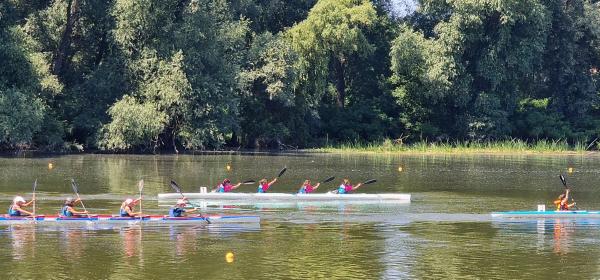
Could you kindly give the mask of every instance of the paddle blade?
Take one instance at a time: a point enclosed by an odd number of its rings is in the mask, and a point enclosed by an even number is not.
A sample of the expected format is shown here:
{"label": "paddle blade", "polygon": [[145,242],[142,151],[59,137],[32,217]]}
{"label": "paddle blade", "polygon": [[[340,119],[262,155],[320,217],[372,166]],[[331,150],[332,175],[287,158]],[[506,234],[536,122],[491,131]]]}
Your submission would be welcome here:
{"label": "paddle blade", "polygon": [[565,177],[561,174],[560,173],[559,177],[563,185],[566,187],[567,185]]}
{"label": "paddle blade", "polygon": [[241,183],[245,185],[248,184],[253,184],[257,182],[254,180],[248,180]]}
{"label": "paddle blade", "polygon": [[140,193],[141,193],[144,187],[144,181],[142,178],[138,183],[138,189]]}
{"label": "paddle blade", "polygon": [[284,167],[279,173],[277,177],[280,177],[286,172],[287,168],[288,167]]}
{"label": "paddle blade", "polygon": [[73,190],[75,194],[76,194],[80,193],[78,192],[78,188],[76,183],[74,179],[71,179],[71,185]]}
{"label": "paddle blade", "polygon": [[37,179],[35,179],[33,186],[33,192],[34,194],[37,188]]}
{"label": "paddle blade", "polygon": [[370,179],[372,180],[368,180],[363,183],[363,185],[371,184],[377,182],[377,180],[375,179]]}
{"label": "paddle blade", "polygon": [[181,194],[182,193],[181,189],[177,184],[175,181],[171,180],[170,183],[171,188],[176,191],[176,192]]}
{"label": "paddle blade", "polygon": [[322,183],[326,183],[334,180],[336,178],[334,177],[330,177],[322,181]]}

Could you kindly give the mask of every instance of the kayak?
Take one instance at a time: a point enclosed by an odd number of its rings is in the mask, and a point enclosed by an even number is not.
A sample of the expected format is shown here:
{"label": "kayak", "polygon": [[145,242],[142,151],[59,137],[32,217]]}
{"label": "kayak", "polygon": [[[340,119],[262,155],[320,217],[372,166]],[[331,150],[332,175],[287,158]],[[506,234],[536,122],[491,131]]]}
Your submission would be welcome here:
{"label": "kayak", "polygon": [[573,211],[516,211],[498,212],[494,212],[490,214],[494,218],[600,218],[600,211],[575,210]]}
{"label": "kayak", "polygon": [[219,215],[197,216],[175,217],[151,215],[140,217],[125,217],[106,215],[96,215],[77,217],[69,217],[52,215],[48,216],[41,215],[33,217],[18,217],[3,215],[0,218],[0,224],[37,223],[64,223],[79,222],[102,223],[161,223],[168,224],[191,223],[199,223],[203,222],[218,223],[260,223],[260,216],[240,215]]}
{"label": "kayak", "polygon": [[[401,203],[410,202],[411,198],[410,194],[391,193],[389,194],[367,194],[363,193],[349,194],[320,193],[316,194],[301,194],[279,193],[211,193],[183,193],[184,196],[189,199],[206,200],[236,200],[259,201],[359,201],[382,202],[396,202]],[[163,193],[158,195],[158,200],[169,200],[182,198],[180,193]]]}

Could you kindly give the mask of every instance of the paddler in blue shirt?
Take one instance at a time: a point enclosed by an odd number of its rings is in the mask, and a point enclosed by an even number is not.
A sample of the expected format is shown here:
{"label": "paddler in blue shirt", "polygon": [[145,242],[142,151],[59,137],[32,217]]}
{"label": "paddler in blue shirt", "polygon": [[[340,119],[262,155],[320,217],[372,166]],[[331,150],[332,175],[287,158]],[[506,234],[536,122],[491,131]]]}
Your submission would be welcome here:
{"label": "paddler in blue shirt", "polygon": [[9,216],[31,216],[34,214],[33,213],[23,209],[23,207],[27,207],[32,204],[34,200],[30,200],[32,201],[26,202],[24,198],[20,196],[16,196],[13,200],[13,202],[9,208],[8,211]]}
{"label": "paddler in blue shirt", "polygon": [[143,213],[139,212],[134,212],[133,209],[137,203],[141,200],[141,198],[135,199],[127,198],[121,205],[119,213],[121,217],[134,217],[139,216]]}
{"label": "paddler in blue shirt", "polygon": [[191,213],[197,211],[197,208],[189,209],[184,209],[187,204],[187,199],[183,198],[178,200],[177,201],[176,205],[170,209],[169,214],[170,217],[182,217],[186,216],[187,213]]}
{"label": "paddler in blue shirt", "polygon": [[79,211],[75,210],[74,206],[75,204],[76,203],[81,201],[80,198],[74,199],[70,197],[65,200],[65,201],[64,205],[61,210],[60,214],[61,216],[70,217],[77,217],[83,215],[89,215],[88,211]]}
{"label": "paddler in blue shirt", "polygon": [[349,180],[350,179],[343,179],[343,180],[342,184],[338,187],[337,193],[340,194],[348,194],[359,188],[362,184],[363,183],[359,183],[355,186],[352,186]]}

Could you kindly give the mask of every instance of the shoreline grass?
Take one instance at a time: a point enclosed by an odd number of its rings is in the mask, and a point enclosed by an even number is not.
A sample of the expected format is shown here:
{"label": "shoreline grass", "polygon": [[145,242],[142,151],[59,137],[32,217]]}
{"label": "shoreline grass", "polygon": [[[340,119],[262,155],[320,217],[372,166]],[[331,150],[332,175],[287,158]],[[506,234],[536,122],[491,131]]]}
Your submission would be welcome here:
{"label": "shoreline grass", "polygon": [[[388,139],[383,141],[375,143],[346,143],[305,150],[308,151],[330,153],[397,153],[440,154],[512,154],[516,153],[535,154],[582,154],[592,152],[587,150],[588,146],[584,143],[579,142],[573,145],[563,140],[539,140],[535,142],[528,142],[517,139],[498,141],[479,141],[431,142],[423,141],[410,144],[395,143]],[[593,146],[594,150],[598,146]]]}

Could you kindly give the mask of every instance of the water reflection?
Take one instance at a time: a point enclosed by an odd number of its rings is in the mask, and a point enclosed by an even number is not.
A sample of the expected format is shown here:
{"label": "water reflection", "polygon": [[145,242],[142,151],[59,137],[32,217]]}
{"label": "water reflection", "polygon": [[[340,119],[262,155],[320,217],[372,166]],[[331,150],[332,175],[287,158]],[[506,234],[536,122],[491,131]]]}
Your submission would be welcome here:
{"label": "water reflection", "polygon": [[12,248],[12,253],[13,259],[18,261],[23,260],[27,257],[35,257],[36,239],[36,231],[35,225],[29,224],[24,224],[20,225],[13,225],[9,226],[8,231],[10,236]]}

